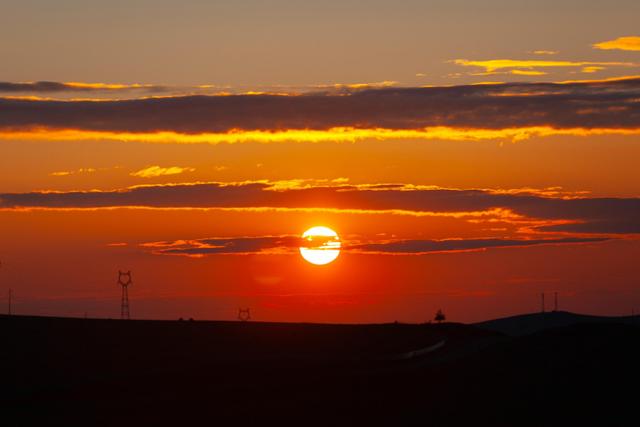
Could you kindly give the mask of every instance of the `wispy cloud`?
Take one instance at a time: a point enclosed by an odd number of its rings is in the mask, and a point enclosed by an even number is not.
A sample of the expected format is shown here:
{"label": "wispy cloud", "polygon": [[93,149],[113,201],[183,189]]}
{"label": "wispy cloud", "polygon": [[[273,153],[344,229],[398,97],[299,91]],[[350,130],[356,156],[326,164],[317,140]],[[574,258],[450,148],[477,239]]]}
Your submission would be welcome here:
{"label": "wispy cloud", "polygon": [[132,84],[98,83],[76,82],[63,82],[39,81],[37,82],[0,82],[0,93],[43,93],[66,92],[78,92],[135,91],[160,92],[167,90],[166,86],[147,84],[140,84],[136,83]]}
{"label": "wispy cloud", "polygon": [[310,87],[312,88],[319,89],[356,90],[360,90],[382,88],[397,86],[400,83],[396,81],[382,81],[378,82],[351,83],[318,84]]}
{"label": "wispy cloud", "polygon": [[[207,84],[185,86],[136,83],[66,82],[45,81],[25,82],[16,82],[0,81],[0,94],[11,94],[13,98],[40,100],[51,99],[68,100],[71,96],[76,97],[80,94],[90,93],[94,100],[145,97],[168,97],[194,95],[212,95],[216,96],[269,94],[296,95],[307,93],[329,93],[338,94],[369,89],[392,87],[399,85],[397,81],[385,80],[376,82],[336,83],[313,84],[305,86],[285,85],[232,86]],[[41,96],[46,93],[46,97]]]}
{"label": "wispy cloud", "polygon": [[491,248],[524,247],[530,246],[572,244],[595,243],[610,240],[606,238],[571,238],[549,239],[492,239],[455,239],[433,240],[399,240],[380,243],[369,243],[347,247],[347,250],[368,253],[415,254],[417,255],[430,253],[447,252],[459,252],[483,250]]}
{"label": "wispy cloud", "polygon": [[483,68],[485,73],[494,73],[503,70],[511,71],[516,70],[534,70],[540,68],[578,68],[591,66],[610,67],[632,67],[638,65],[630,62],[621,62],[575,61],[553,60],[528,60],[502,59],[480,60],[457,59],[452,62],[463,67],[474,67]]}
{"label": "wispy cloud", "polygon": [[141,246],[149,249],[156,254],[171,255],[201,256],[215,254],[244,254],[267,253],[290,253],[302,246],[308,246],[308,242],[297,236],[284,235],[286,236],[263,236],[253,237],[241,236],[243,237],[210,238],[190,240],[181,240],[165,242],[153,242],[142,244]]}
{"label": "wispy cloud", "polygon": [[533,70],[527,70],[513,69],[515,70],[510,70],[509,73],[514,75],[533,76],[539,76],[546,75],[547,73],[543,71]]}
{"label": "wispy cloud", "polygon": [[530,52],[531,53],[535,55],[555,55],[559,53],[559,51],[551,50],[535,50]]}
{"label": "wispy cloud", "polygon": [[589,66],[587,67],[583,67],[581,70],[582,73],[593,73],[607,69],[605,67],[597,66]]}
{"label": "wispy cloud", "polygon": [[56,176],[58,177],[63,176],[67,176],[77,174],[89,173],[93,173],[98,171],[98,169],[94,168],[80,168],[80,169],[64,171],[56,171],[49,174],[51,176]]}
{"label": "wispy cloud", "polygon": [[[350,253],[402,255],[422,255],[432,253],[461,252],[484,250],[492,248],[508,248],[549,245],[597,243],[610,240],[606,238],[568,238],[546,239],[502,239],[491,238],[487,239],[399,240],[374,241],[365,243],[351,242],[343,242],[342,251]],[[302,246],[308,247],[308,242],[296,236],[285,235],[283,236],[271,236],[210,238],[191,240],[180,240],[168,242],[152,242],[140,245],[156,254],[163,255],[179,255],[193,257],[201,257],[207,255],[234,254],[281,254],[294,253]]]}
{"label": "wispy cloud", "polygon": [[619,50],[636,51],[640,51],[640,36],[628,36],[624,37],[620,37],[613,40],[605,41],[594,44],[593,46],[595,49],[608,50]]}
{"label": "wispy cloud", "polygon": [[196,169],[189,167],[180,167],[176,166],[166,167],[162,167],[155,165],[156,166],[151,166],[129,174],[132,176],[144,178],[150,178],[162,176],[175,175],[193,171]]}

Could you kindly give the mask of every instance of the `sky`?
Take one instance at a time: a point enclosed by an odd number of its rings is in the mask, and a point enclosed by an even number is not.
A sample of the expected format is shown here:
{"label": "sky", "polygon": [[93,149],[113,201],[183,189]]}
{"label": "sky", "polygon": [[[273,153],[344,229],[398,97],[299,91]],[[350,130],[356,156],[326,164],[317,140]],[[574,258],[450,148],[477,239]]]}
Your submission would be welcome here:
{"label": "sky", "polygon": [[[439,308],[453,321],[469,322],[540,310],[540,293],[546,293],[548,311],[557,292],[560,309],[602,315],[624,315],[640,310],[637,263],[640,252],[640,35],[637,30],[640,8],[638,1],[344,1],[305,2],[295,1],[58,1],[3,1],[0,29],[0,292],[5,303],[12,288],[14,313],[64,316],[119,317],[118,270],[132,271],[131,310],[133,318],[235,320],[239,308],[250,308],[253,320],[357,323],[430,321]],[[312,226],[327,226],[338,233],[342,250],[335,261],[319,267],[300,257],[301,245],[323,250],[323,242],[310,243],[300,236]]]}

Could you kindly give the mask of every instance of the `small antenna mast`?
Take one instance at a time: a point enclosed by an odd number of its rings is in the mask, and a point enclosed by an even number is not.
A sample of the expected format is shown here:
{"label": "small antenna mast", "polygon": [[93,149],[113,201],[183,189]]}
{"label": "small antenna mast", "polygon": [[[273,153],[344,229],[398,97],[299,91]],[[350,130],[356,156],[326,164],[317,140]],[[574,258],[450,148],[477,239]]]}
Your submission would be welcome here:
{"label": "small antenna mast", "polygon": [[[9,288],[8,292],[7,307],[7,313],[10,317],[12,314],[12,288]],[[0,267],[2,267],[2,263],[0,260]]]}

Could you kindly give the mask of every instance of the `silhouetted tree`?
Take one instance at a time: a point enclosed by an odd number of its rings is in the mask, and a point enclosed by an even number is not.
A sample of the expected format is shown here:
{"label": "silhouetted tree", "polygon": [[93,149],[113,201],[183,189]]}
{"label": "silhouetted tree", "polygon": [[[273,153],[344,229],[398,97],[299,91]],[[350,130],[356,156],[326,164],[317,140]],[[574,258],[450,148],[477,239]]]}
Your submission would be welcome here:
{"label": "silhouetted tree", "polygon": [[436,314],[434,320],[439,323],[440,323],[446,320],[446,316],[445,315],[442,311],[443,310],[439,309]]}

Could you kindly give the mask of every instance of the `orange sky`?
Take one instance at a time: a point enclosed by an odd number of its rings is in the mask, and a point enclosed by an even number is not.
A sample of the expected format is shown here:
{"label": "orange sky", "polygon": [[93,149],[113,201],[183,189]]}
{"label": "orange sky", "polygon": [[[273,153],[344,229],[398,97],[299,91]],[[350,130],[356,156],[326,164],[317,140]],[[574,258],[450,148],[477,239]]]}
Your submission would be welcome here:
{"label": "orange sky", "polygon": [[[73,0],[56,9],[36,0],[9,4],[12,13],[0,15],[0,52],[6,65],[0,73],[0,293],[13,289],[15,313],[117,318],[119,307],[118,270],[133,270],[132,315],[137,318],[235,319],[238,307],[249,307],[255,320],[334,322],[425,322],[441,307],[452,321],[470,321],[539,310],[539,292],[559,293],[561,309],[620,316],[640,307],[636,262],[640,253],[640,184],[637,161],[640,156],[640,42],[637,28],[638,2],[620,0],[605,8],[595,2],[582,2],[579,14],[568,2],[529,4],[492,0],[481,8],[469,2],[401,2],[393,7],[374,1],[364,12],[352,2],[328,2],[322,9],[278,0],[267,11],[261,3],[204,5],[200,2],[149,4],[145,1],[89,8]],[[297,253],[298,236],[316,224],[330,227],[340,234],[343,250],[336,261],[323,267],[309,264]]]}

